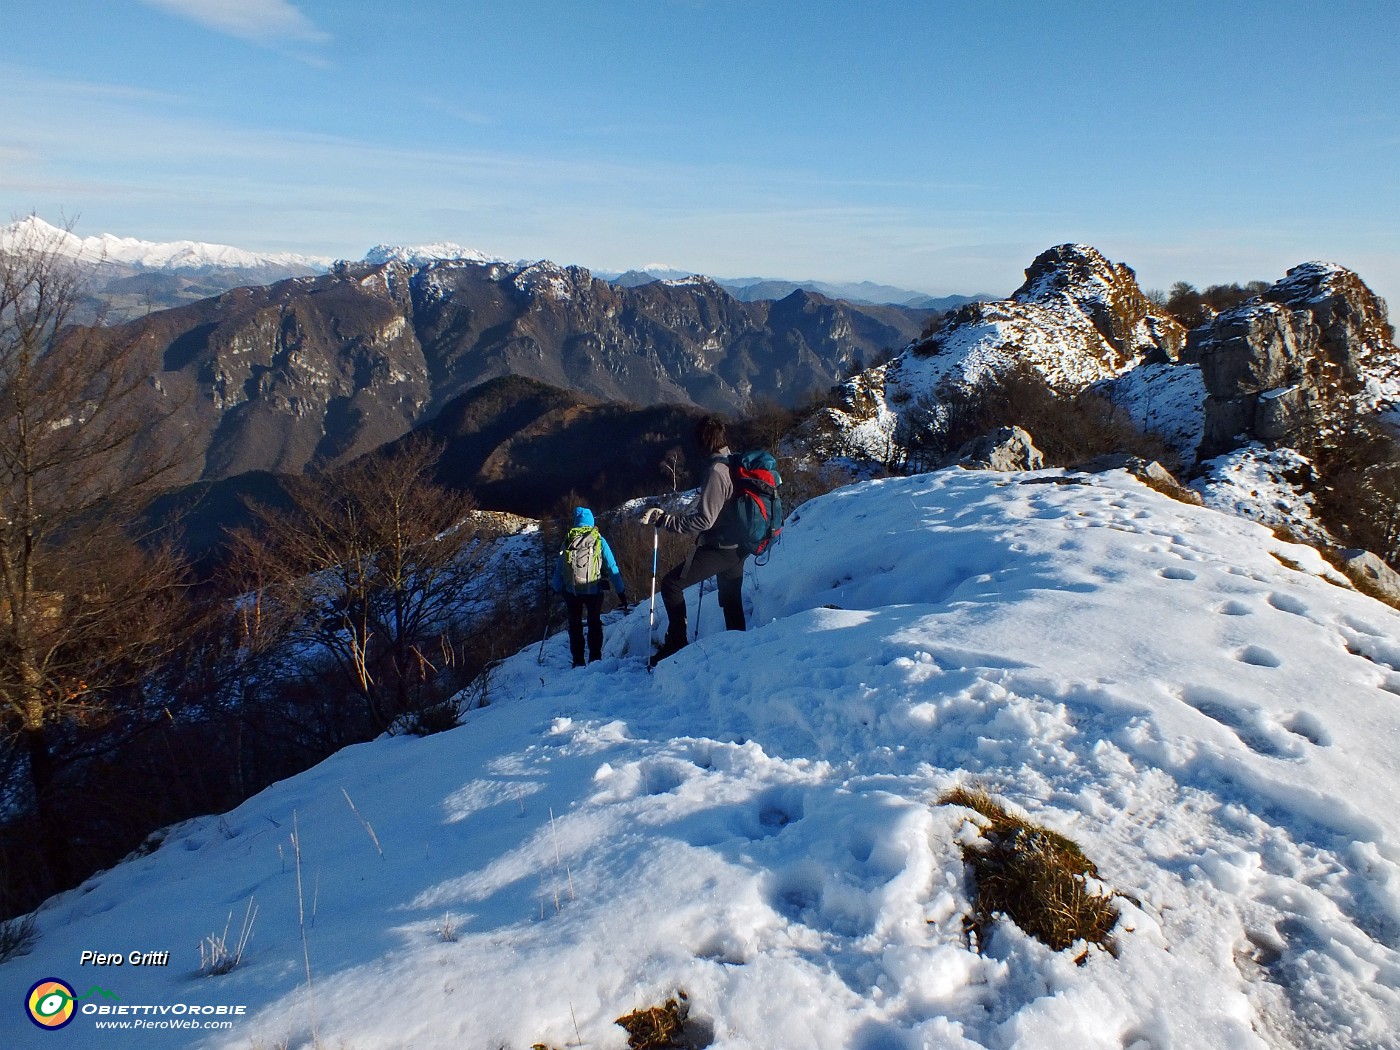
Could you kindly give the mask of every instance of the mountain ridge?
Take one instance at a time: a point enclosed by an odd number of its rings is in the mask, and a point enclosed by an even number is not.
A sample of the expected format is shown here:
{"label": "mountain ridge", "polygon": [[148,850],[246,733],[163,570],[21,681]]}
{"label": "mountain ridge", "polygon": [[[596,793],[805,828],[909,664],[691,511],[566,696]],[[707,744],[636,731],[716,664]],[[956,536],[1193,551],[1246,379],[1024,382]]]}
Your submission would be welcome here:
{"label": "mountain ridge", "polygon": [[177,441],[184,459],[182,481],[212,480],[255,469],[294,474],[316,465],[334,465],[384,445],[431,419],[453,398],[492,378],[516,374],[597,398],[640,405],[675,404],[731,413],[763,397],[790,405],[829,386],[861,360],[910,341],[930,315],[897,307],[859,307],[798,291],[780,302],[740,303],[712,281],[697,278],[624,290],[596,279],[585,269],[540,262],[523,265],[458,260],[429,263],[336,264],[331,273],[227,292],[215,298],[85,333],[89,339],[135,344],[152,385],[153,416],[171,413],[152,439]]}

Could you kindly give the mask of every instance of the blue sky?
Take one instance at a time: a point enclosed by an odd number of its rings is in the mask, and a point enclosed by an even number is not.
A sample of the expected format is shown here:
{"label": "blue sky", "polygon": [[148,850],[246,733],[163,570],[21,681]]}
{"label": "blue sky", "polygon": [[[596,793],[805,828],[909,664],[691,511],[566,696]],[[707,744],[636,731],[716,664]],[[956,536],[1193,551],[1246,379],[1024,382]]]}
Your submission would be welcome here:
{"label": "blue sky", "polygon": [[373,244],[448,240],[510,258],[542,258],[612,270],[661,262],[722,276],[869,279],[932,292],[1011,292],[1036,253],[1061,241],[1085,241],[1135,268],[1144,286],[1277,278],[1292,264],[1320,257],[1355,268],[1377,291],[1400,303],[1400,2],[989,0],[978,2],[726,0],[395,0],[0,0],[0,216],[77,217],[76,233],[222,242],[248,248],[358,257]]}

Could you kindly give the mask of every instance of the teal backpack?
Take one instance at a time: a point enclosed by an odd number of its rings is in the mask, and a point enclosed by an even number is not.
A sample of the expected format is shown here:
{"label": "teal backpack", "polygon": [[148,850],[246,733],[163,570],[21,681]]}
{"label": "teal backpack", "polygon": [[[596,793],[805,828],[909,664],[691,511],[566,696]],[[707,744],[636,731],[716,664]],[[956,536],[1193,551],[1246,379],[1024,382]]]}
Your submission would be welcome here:
{"label": "teal backpack", "polygon": [[758,556],[757,564],[763,564],[780,537],[784,516],[780,491],[782,482],[774,456],[767,451],[757,450],[729,456],[729,467],[735,494],[721,512],[715,531],[721,545],[735,544],[746,553]]}

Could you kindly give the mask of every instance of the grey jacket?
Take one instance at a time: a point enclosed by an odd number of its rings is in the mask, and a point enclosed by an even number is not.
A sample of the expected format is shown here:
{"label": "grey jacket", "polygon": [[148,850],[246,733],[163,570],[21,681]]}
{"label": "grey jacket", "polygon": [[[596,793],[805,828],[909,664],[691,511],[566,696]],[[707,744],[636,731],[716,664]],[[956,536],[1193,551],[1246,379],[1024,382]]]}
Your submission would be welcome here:
{"label": "grey jacket", "polygon": [[[663,528],[682,535],[695,534],[699,546],[721,546],[713,540],[712,530],[723,507],[733,496],[734,490],[728,462],[730,454],[729,447],[724,447],[712,456],[704,478],[698,498],[681,515],[665,514],[660,523]],[[737,545],[726,544],[731,548]]]}

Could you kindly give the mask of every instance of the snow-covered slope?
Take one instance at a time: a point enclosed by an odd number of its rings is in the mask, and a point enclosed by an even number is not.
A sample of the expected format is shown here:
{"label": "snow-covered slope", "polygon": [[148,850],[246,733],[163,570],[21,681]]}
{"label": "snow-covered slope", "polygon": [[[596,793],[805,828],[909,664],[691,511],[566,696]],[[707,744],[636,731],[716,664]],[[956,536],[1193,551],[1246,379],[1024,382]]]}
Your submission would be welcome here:
{"label": "snow-covered slope", "polygon": [[[625,1047],[616,1017],[684,990],[715,1048],[954,1048],[1125,1050],[1400,1048],[1400,614],[1339,585],[1312,549],[1280,543],[1258,524],[1169,500],[1124,475],[996,474],[950,471],[843,488],[799,509],[771,562],[750,577],[751,631],[723,633],[712,595],[704,598],[700,640],[647,675],[647,607],[610,624],[603,662],[570,672],[563,638],[515,656],[495,674],[492,705],[453,733],[356,746],[226,813],[175,827],[155,852],[129,860],[42,908],[34,952],[0,966],[0,994],[15,1005],[40,978],[63,978],[77,991],[79,1013],[60,1037],[38,1033],[19,1008],[0,1012],[0,1045],[425,1048]],[[1054,952],[1002,921],[978,955],[963,938],[970,890],[959,844],[970,836],[970,812],[938,801],[957,784],[979,784],[1083,847],[1117,897],[1116,951]],[[198,977],[200,939],[237,928],[252,904],[257,916],[241,965],[225,976]],[[189,1022],[188,1006],[245,1008],[228,1031],[98,1031],[96,1021]],[[170,951],[166,966],[80,966],[81,952]]]}
{"label": "snow-covered slope", "polygon": [[93,263],[125,265],[146,269],[166,269],[170,270],[296,268],[309,271],[326,270],[332,259],[291,253],[258,253],[230,246],[189,241],[153,242],[108,234],[80,237],[51,225],[35,215],[0,228],[0,244],[57,243],[64,254]]}

